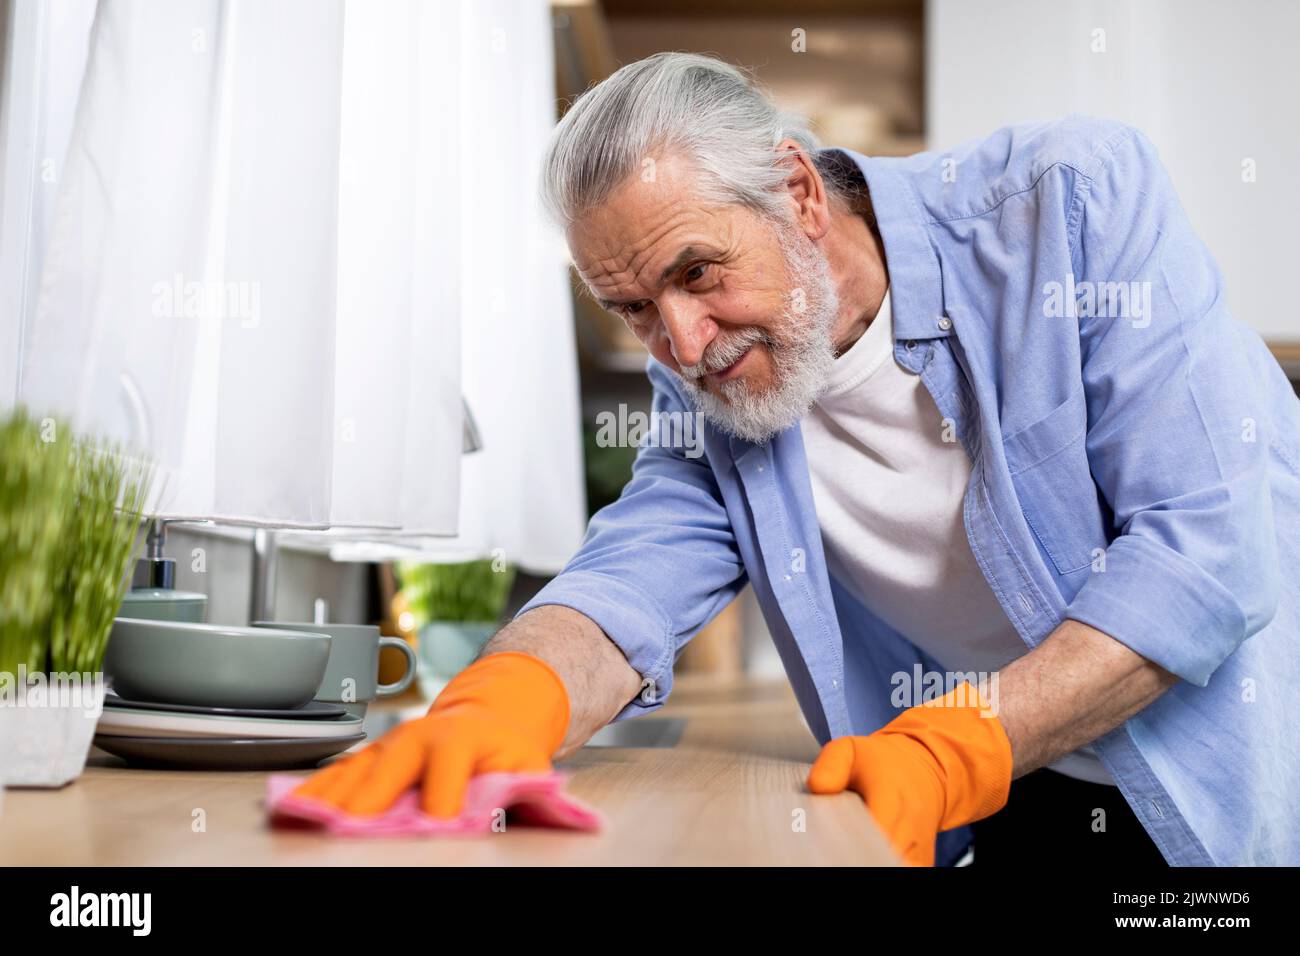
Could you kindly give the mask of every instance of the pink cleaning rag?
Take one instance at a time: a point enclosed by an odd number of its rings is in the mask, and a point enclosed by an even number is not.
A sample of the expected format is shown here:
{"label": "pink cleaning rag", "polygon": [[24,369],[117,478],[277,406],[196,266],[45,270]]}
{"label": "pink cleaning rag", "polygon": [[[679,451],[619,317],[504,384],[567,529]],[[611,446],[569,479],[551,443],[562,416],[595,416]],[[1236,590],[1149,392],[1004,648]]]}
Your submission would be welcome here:
{"label": "pink cleaning rag", "polygon": [[351,837],[489,833],[501,810],[506,810],[513,822],[597,832],[606,826],[602,815],[564,791],[564,773],[553,771],[545,773],[520,773],[504,772],[481,774],[470,779],[460,815],[444,820],[426,815],[419,806],[419,788],[408,789],[385,813],[370,817],[355,816],[311,798],[292,795],[292,790],[303,782],[302,776],[275,773],[268,778],[266,803],[272,824],[315,823],[331,835]]}

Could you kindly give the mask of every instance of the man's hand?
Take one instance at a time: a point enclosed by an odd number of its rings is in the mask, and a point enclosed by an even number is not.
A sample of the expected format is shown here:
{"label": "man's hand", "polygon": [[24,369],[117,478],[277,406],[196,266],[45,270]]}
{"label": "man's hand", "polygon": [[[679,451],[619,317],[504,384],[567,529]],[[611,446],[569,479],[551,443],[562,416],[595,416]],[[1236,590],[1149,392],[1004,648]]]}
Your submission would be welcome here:
{"label": "man's hand", "polygon": [[356,815],[376,815],[389,808],[401,793],[422,782],[422,807],[429,815],[446,819],[460,813],[468,780],[478,774],[503,771],[545,772],[551,768],[550,759],[564,739],[569,721],[569,699],[563,681],[547,662],[522,652],[501,652],[482,657],[455,677],[444,689],[425,716],[400,725],[359,752],[312,775],[293,792],[319,800]]}
{"label": "man's hand", "polygon": [[934,866],[936,834],[990,816],[1006,805],[1013,771],[1012,747],[1000,720],[984,707],[973,684],[957,686],[945,696],[907,710],[870,736],[844,736],[826,743],[809,773],[808,786],[812,793],[828,794],[850,789],[861,795],[874,819],[905,863],[920,866]]}

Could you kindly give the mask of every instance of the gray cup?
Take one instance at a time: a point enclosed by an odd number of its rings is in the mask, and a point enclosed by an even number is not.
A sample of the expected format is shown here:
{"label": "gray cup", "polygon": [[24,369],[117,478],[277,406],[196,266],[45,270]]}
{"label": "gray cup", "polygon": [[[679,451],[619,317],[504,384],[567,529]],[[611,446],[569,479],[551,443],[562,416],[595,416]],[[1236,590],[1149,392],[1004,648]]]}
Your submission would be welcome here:
{"label": "gray cup", "polygon": [[[369,703],[377,697],[393,696],[405,692],[417,675],[417,658],[414,650],[401,638],[380,636],[379,628],[373,625],[293,623],[260,621],[253,626],[325,634],[331,637],[329,659],[315,700],[342,704],[351,715],[364,717]],[[393,646],[405,655],[408,669],[401,679],[391,684],[378,684],[380,649]]]}

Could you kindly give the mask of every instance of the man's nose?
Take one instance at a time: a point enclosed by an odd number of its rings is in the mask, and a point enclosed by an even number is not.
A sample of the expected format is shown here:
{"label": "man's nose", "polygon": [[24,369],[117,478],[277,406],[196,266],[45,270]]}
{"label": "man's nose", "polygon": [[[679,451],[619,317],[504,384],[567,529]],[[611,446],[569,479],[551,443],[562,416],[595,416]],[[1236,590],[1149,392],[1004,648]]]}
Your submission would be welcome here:
{"label": "man's nose", "polygon": [[716,337],[718,329],[716,324],[708,315],[707,306],[690,296],[680,296],[669,293],[657,305],[664,328],[669,339],[673,355],[678,364],[683,367],[695,365],[702,361],[705,350]]}

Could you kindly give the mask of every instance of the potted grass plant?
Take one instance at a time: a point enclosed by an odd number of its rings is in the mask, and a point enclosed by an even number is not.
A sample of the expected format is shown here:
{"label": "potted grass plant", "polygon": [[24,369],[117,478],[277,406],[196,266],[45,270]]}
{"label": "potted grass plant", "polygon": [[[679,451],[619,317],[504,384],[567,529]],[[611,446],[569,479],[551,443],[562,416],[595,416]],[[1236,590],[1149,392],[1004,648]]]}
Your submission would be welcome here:
{"label": "potted grass plant", "polygon": [[144,504],[152,481],[153,468],[119,448],[76,435],[61,421],[34,418],[21,408],[0,419],[0,783],[10,786],[61,786],[81,775],[103,701],[102,661],[113,622],[127,585],[127,573]]}
{"label": "potted grass plant", "polygon": [[498,627],[515,577],[515,568],[496,558],[467,562],[439,564],[400,563],[397,568],[403,596],[418,628],[420,663],[433,682],[445,682],[469,664]]}

